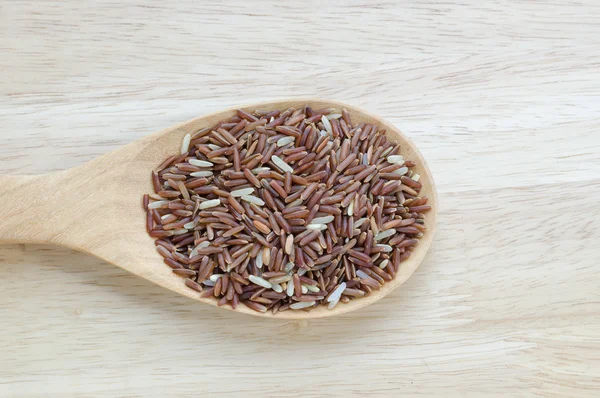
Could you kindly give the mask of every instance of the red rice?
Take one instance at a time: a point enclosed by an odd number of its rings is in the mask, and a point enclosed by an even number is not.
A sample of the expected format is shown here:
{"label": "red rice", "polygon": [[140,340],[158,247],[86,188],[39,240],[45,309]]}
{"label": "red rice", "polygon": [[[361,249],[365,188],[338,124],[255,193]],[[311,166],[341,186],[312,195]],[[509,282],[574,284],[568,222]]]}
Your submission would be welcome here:
{"label": "red rice", "polygon": [[[183,153],[166,159],[150,174],[154,193],[144,195],[142,203],[146,213],[146,229],[156,240],[156,249],[173,273],[185,278],[185,284],[205,297],[214,297],[218,304],[235,308],[241,303],[258,312],[309,309],[327,303],[329,308],[369,294],[394,278],[403,261],[408,258],[426,229],[424,213],[431,209],[426,196],[418,196],[423,184],[412,170],[416,163],[399,156],[400,145],[386,140],[385,132],[370,124],[353,125],[350,114],[344,109],[337,113],[330,109],[315,110],[308,106],[281,111],[254,111],[238,110],[234,117],[186,137]],[[258,286],[248,280],[264,281]]]}

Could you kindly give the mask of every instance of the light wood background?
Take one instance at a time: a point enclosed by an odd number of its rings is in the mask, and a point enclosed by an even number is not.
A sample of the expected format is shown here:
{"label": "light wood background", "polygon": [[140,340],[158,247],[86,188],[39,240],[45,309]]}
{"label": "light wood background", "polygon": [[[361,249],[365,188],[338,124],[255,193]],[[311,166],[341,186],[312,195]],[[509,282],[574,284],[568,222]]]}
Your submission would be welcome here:
{"label": "light wood background", "polygon": [[379,114],[396,124],[420,146],[435,176],[440,196],[440,223],[432,251],[410,281],[376,305],[337,318],[309,321],[272,321],[226,312],[179,297],[94,258],[52,246],[0,246],[0,397],[254,396],[258,397],[523,396],[599,396],[600,381],[600,2],[356,1],[69,1],[5,1],[0,6],[0,173],[36,174],[72,167],[172,124],[228,106],[298,94],[343,100]]}

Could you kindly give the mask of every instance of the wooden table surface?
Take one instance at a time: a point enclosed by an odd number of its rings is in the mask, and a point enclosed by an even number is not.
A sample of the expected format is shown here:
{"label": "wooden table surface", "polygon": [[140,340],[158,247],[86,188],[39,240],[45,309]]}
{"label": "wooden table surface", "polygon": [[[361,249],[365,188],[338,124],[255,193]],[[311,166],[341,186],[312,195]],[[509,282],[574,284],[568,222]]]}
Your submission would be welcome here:
{"label": "wooden table surface", "polygon": [[38,174],[72,167],[175,123],[224,107],[282,97],[306,95],[342,100],[374,112],[395,123],[419,145],[435,175],[440,197],[438,233],[429,256],[408,282],[379,303],[342,317],[310,321],[268,321],[203,306],[139,279],[95,258],[60,248],[34,245],[0,247],[0,397],[254,396],[258,397],[523,396],[599,396],[600,376],[600,2],[536,2],[260,1],[101,1],[70,1],[13,1],[0,3],[0,174]]}

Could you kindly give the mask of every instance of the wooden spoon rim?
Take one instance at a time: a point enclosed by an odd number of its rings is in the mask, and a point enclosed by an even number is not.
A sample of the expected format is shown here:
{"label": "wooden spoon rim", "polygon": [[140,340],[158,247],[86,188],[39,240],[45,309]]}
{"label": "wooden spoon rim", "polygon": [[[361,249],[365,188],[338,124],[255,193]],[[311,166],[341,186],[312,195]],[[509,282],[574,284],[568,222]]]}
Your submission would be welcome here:
{"label": "wooden spoon rim", "polygon": [[[253,110],[258,109],[270,110],[275,109],[284,110],[291,106],[299,107],[309,103],[314,109],[325,108],[335,108],[339,110],[346,108],[350,113],[353,120],[368,120],[387,130],[386,135],[402,143],[401,153],[411,152],[411,160],[415,161],[420,171],[421,181],[433,208],[426,216],[427,229],[410,258],[403,262],[396,276],[392,281],[384,283],[382,288],[362,298],[352,300],[348,303],[340,303],[332,310],[327,309],[326,305],[321,305],[306,311],[289,310],[275,314],[270,312],[262,313],[252,310],[241,303],[234,311],[228,304],[219,308],[262,317],[284,319],[302,319],[319,318],[339,315],[365,307],[381,299],[401,285],[410,277],[422,262],[433,241],[436,227],[437,215],[437,193],[431,172],[424,158],[414,143],[395,126],[376,115],[349,104],[336,101],[307,97],[276,100],[232,107],[190,120],[157,133],[157,135],[168,134],[184,126],[206,120],[217,121],[226,119],[234,114],[237,109]],[[218,300],[211,298],[203,298],[197,293],[185,286],[183,279],[173,274],[174,278],[180,279],[181,290],[170,289],[204,303],[216,306]]]}

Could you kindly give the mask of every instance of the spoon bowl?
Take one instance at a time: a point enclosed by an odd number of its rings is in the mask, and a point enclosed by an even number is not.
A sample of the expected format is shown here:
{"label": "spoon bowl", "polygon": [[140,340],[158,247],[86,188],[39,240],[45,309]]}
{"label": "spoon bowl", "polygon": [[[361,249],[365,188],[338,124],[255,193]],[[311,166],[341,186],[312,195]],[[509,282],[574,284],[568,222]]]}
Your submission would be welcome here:
{"label": "spoon bowl", "polygon": [[[150,174],[167,157],[178,154],[184,136],[232,117],[240,106],[199,117],[158,132],[75,168],[51,174],[38,176],[0,176],[0,243],[10,244],[25,243],[51,243],[91,254],[141,277],[180,294],[216,307],[217,301],[211,298],[202,298],[199,293],[187,287],[183,278],[174,274],[155,250],[154,239],[145,231],[146,217],[141,205],[143,194],[153,192]],[[421,176],[422,188],[420,194],[428,196],[432,210],[425,215],[427,229],[410,257],[402,263],[395,278],[367,296],[340,304],[331,310],[322,305],[307,311],[286,311],[275,314],[256,312],[241,304],[234,311],[259,316],[286,319],[299,319],[318,318],[346,313],[376,302],[406,281],[421,263],[431,245],[436,228],[437,196],[434,181],[423,157],[412,142],[393,125],[378,117],[353,106],[334,101],[306,98],[254,103],[240,108],[247,109],[283,110],[310,104],[314,109],[325,108],[348,109],[353,121],[375,124],[386,131],[387,138],[401,143],[401,153],[405,158],[417,162],[413,170]],[[227,305],[219,308],[232,309]]]}

